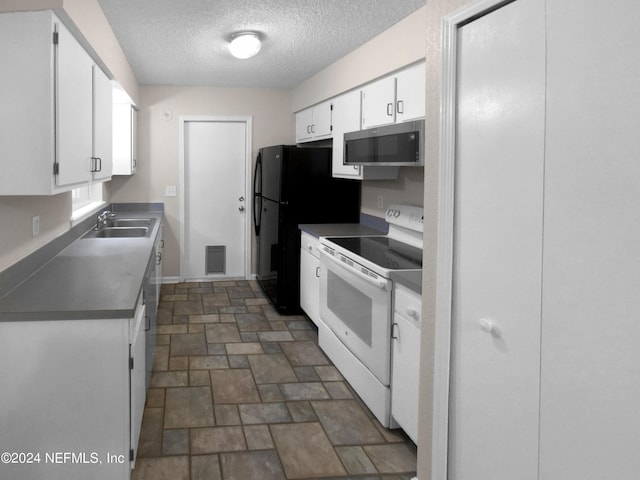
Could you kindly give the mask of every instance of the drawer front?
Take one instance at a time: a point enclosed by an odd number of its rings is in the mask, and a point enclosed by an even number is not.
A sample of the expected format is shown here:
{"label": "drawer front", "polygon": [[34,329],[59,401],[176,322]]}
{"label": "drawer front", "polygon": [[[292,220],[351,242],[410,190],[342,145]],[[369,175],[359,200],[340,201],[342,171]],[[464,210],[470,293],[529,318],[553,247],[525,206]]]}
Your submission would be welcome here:
{"label": "drawer front", "polygon": [[319,249],[320,243],[319,238],[305,232],[301,232],[301,249],[310,252],[314,257],[319,258]]}

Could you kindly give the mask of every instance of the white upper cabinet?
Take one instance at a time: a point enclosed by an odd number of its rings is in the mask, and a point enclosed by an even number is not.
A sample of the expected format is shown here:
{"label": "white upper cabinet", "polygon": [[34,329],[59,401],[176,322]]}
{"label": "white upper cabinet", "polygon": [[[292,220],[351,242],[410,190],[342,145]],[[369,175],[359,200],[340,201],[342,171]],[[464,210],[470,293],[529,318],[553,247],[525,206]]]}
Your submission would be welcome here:
{"label": "white upper cabinet", "polygon": [[93,180],[107,180],[111,178],[113,167],[112,116],[113,106],[113,88],[109,79],[98,66],[93,65],[93,91],[94,95],[93,112]]}
{"label": "white upper cabinet", "polygon": [[[0,195],[51,195],[89,184],[93,178],[108,178],[109,151],[100,147],[109,132],[101,132],[100,121],[94,125],[94,115],[105,120],[107,113],[100,111],[106,103],[107,96],[99,93],[94,106],[94,61],[56,16],[50,11],[0,13],[0,61],[3,66],[3,73],[0,77],[0,122],[2,126],[0,133]],[[100,166],[94,156],[101,156],[103,172],[91,173]],[[94,139],[98,141],[94,152]]]}
{"label": "white upper cabinet", "polygon": [[398,178],[398,167],[389,167],[344,165],[344,133],[360,130],[361,108],[361,95],[360,90],[353,90],[337,97],[332,100],[333,106],[332,118],[333,126],[332,171],[333,177],[357,179],[362,180],[378,180]]}
{"label": "white upper cabinet", "polygon": [[134,106],[128,103],[113,103],[113,154],[114,158],[113,171],[113,175],[132,175],[136,173],[137,169],[137,111]]}
{"label": "white upper cabinet", "polygon": [[362,88],[362,119],[361,124],[363,129],[424,117],[425,113],[425,63],[421,62],[396,73],[371,83]]}
{"label": "white upper cabinet", "polygon": [[302,143],[308,141],[312,141],[332,137],[332,106],[331,101],[327,101],[306,109],[300,112],[296,113],[296,143]]}
{"label": "white upper cabinet", "polygon": [[425,93],[426,89],[425,72],[425,63],[421,62],[401,71],[396,74],[396,101],[395,105],[396,115],[396,122],[401,122],[421,118],[425,116]]}

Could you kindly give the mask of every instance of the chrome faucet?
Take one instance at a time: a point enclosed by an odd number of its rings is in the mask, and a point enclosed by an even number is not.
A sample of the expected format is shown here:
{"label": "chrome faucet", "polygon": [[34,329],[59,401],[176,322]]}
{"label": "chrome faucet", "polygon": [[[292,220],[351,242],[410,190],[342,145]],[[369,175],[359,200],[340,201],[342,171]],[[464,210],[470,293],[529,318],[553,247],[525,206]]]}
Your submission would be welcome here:
{"label": "chrome faucet", "polygon": [[111,211],[109,210],[105,210],[97,216],[96,229],[97,230],[101,229],[105,227],[107,222],[107,219],[112,217],[113,215]]}

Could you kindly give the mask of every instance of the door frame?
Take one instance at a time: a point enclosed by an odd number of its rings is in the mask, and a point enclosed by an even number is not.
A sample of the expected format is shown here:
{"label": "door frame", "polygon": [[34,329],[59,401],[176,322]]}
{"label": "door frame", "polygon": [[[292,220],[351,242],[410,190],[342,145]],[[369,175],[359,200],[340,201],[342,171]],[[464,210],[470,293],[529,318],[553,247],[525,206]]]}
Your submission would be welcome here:
{"label": "door frame", "polygon": [[479,17],[485,15],[517,0],[478,0],[444,17],[441,22],[441,78],[440,149],[438,191],[438,222],[435,313],[434,361],[431,464],[431,479],[446,479],[448,475],[448,461],[451,339],[453,269],[455,178],[456,144],[457,72],[458,50],[457,37],[459,28]]}
{"label": "door frame", "polygon": [[251,243],[251,223],[253,207],[247,199],[251,191],[252,159],[252,116],[227,116],[205,115],[184,115],[179,117],[179,192],[180,252],[179,282],[184,282],[185,278],[186,252],[185,239],[186,235],[185,226],[185,197],[184,193],[185,173],[185,134],[186,124],[190,122],[212,122],[245,123],[245,179],[244,183],[245,211],[244,234],[245,238],[244,253],[244,279],[250,278]]}

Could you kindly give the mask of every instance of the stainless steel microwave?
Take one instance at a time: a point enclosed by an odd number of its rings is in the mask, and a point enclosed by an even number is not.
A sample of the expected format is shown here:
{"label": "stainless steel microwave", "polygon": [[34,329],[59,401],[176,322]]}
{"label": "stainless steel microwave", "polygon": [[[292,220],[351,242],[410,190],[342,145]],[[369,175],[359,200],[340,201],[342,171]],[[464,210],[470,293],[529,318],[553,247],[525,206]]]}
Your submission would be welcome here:
{"label": "stainless steel microwave", "polygon": [[424,120],[416,120],[392,125],[371,128],[366,130],[344,133],[344,165],[409,166],[424,166]]}

